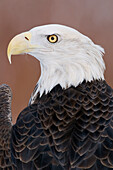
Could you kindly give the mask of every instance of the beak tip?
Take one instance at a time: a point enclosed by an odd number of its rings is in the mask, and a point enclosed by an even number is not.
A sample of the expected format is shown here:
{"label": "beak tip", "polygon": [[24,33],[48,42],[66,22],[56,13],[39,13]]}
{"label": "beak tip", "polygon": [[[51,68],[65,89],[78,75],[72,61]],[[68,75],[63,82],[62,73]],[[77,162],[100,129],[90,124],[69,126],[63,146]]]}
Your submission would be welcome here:
{"label": "beak tip", "polygon": [[10,64],[11,64],[11,55],[8,55],[8,59]]}
{"label": "beak tip", "polygon": [[10,64],[13,64],[11,63],[13,62],[9,61]]}

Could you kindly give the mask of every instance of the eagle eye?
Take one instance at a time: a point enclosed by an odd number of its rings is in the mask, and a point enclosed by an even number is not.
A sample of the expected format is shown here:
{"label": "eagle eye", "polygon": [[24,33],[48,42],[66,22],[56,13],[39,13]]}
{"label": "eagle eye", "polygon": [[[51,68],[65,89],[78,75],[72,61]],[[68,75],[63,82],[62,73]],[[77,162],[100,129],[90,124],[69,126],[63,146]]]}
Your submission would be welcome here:
{"label": "eagle eye", "polygon": [[47,39],[50,43],[56,43],[58,40],[58,36],[54,34],[50,35],[49,36],[48,34]]}

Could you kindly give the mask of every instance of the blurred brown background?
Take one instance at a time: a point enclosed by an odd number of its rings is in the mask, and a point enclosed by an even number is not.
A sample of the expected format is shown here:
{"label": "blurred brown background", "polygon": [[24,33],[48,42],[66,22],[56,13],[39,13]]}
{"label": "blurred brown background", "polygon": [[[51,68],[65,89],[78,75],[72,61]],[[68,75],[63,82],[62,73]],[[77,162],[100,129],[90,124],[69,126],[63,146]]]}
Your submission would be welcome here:
{"label": "blurred brown background", "polygon": [[12,56],[12,65],[9,65],[6,52],[7,46],[12,37],[19,33],[30,29],[33,27],[40,25],[52,23],[57,23],[67,25],[75,28],[84,34],[88,36],[96,43],[101,45],[105,49],[106,53],[104,57],[106,64],[107,69],[105,75],[107,81],[113,88],[113,74],[112,76],[113,68],[113,0],[9,0],[11,1],[5,0],[0,0],[0,84],[7,83],[11,87],[13,94],[12,108],[13,118],[13,122],[15,122],[16,117],[23,108],[27,106],[30,96],[38,79],[40,75],[40,66],[38,61],[34,58],[30,56],[25,55],[21,56]]}

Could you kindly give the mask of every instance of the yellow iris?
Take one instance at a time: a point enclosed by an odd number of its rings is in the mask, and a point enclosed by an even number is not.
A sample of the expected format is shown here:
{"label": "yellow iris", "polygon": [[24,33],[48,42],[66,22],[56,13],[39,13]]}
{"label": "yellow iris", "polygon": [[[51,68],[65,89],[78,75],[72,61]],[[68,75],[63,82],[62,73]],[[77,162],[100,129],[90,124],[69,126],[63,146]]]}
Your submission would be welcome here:
{"label": "yellow iris", "polygon": [[49,42],[54,43],[56,43],[58,41],[58,37],[54,34],[53,35],[49,35],[47,38]]}

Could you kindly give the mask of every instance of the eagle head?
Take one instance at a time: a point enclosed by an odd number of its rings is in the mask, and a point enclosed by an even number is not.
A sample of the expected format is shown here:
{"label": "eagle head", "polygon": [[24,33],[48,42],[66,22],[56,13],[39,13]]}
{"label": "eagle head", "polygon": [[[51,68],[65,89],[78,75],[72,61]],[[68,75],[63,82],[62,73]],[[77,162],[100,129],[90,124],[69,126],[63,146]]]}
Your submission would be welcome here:
{"label": "eagle head", "polygon": [[104,52],[104,49],[98,45],[94,44],[91,39],[72,28],[66,26],[55,24],[48,25],[40,26],[34,28],[29,31],[20,34],[15,36],[10,42],[7,51],[8,59],[11,64],[11,55],[23,54],[25,53],[29,54],[33,56],[40,61],[41,67],[41,75],[38,84],[36,92],[40,92],[41,96],[44,92],[47,93],[54,87],[59,83],[63,89],[67,88],[71,86],[77,86],[84,81],[91,81],[95,80],[104,79],[104,75],[105,65],[102,56]]}

